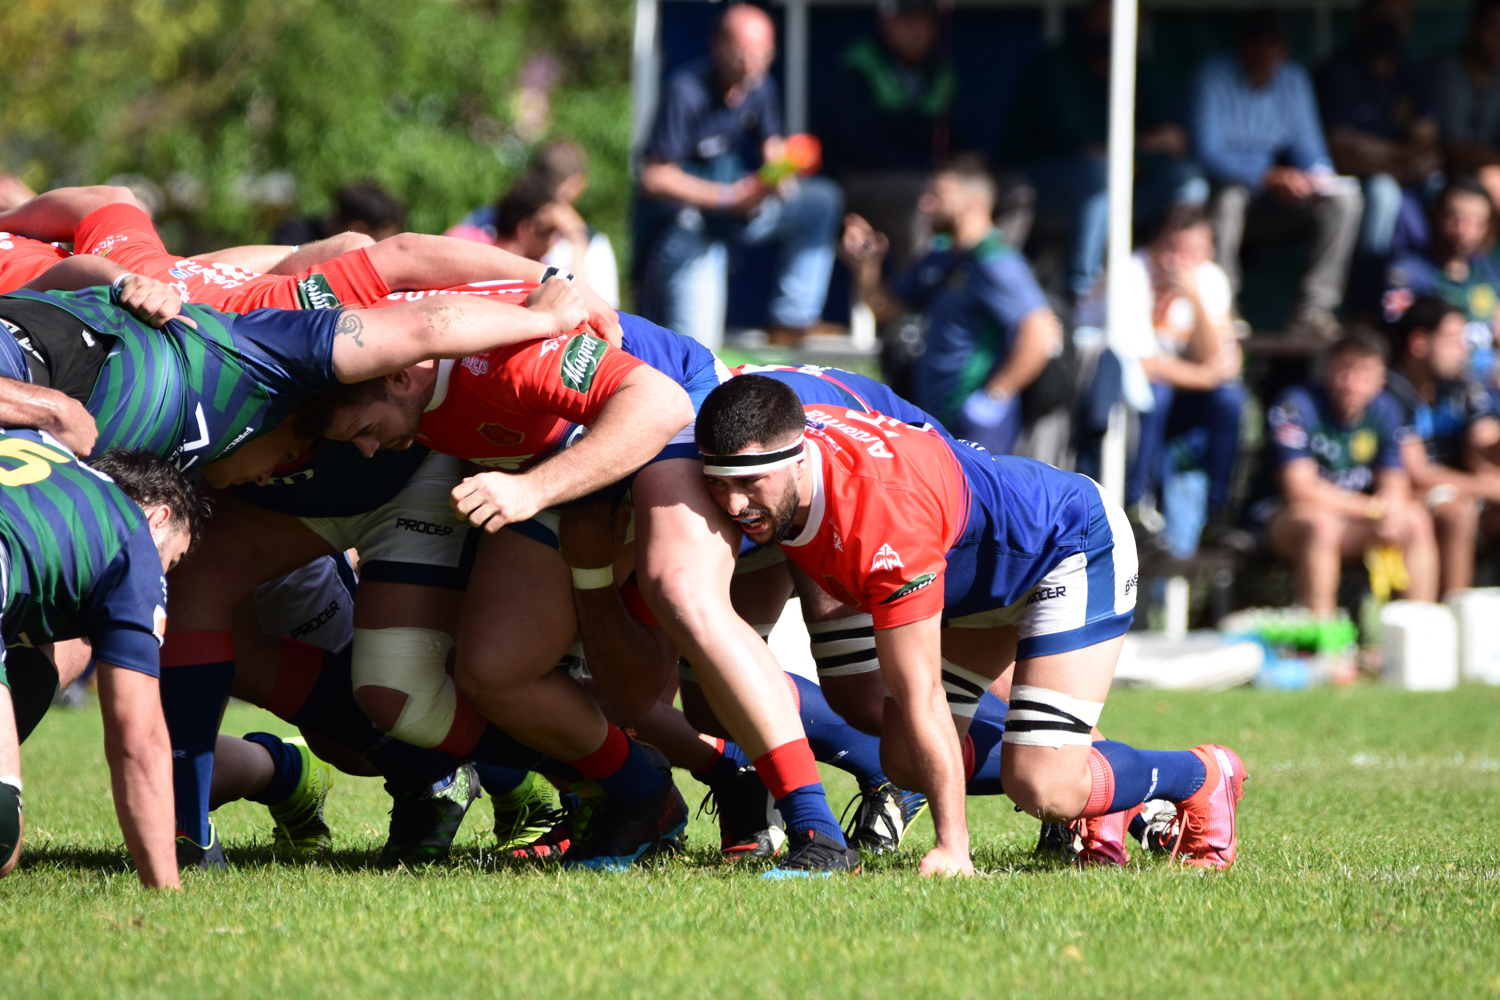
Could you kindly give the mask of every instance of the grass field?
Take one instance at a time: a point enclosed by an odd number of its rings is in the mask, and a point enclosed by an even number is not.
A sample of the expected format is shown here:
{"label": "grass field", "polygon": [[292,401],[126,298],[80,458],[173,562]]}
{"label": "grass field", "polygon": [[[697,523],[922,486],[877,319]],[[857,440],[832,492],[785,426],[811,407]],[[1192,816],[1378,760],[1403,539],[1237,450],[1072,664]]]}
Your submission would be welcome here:
{"label": "grass field", "polygon": [[[188,873],[181,895],[146,895],[126,869],[109,798],[96,712],[54,712],[25,748],[30,848],[18,873],[0,883],[0,997],[183,997],[765,997],[1461,997],[1500,996],[1500,690],[1477,688],[1426,696],[1364,687],[1285,694],[1243,690],[1214,695],[1116,692],[1102,720],[1111,736],[1147,746],[1187,746],[1216,738],[1241,752],[1251,775],[1242,809],[1239,864],[1227,873],[1189,872],[1137,857],[1128,870],[1078,872],[1031,861],[1036,825],[1000,800],[971,801],[976,861],[987,877],[965,882],[924,883],[912,871],[932,832],[924,819],[900,857],[872,864],[856,879],[772,884],[716,864],[714,827],[695,818],[689,854],[659,869],[616,876],[498,868],[486,850],[490,806],[477,802],[451,865],[413,873],[366,869],[383,836],[386,807],[378,781],[345,778],[329,800],[341,864],[298,868],[271,863],[262,849],[270,826],[263,809],[240,802],[217,814],[233,867],[226,873]],[[258,711],[234,707],[224,731],[286,728]],[[840,807],[853,784],[834,771],[828,781]],[[691,800],[702,793],[690,777],[678,777]]]}

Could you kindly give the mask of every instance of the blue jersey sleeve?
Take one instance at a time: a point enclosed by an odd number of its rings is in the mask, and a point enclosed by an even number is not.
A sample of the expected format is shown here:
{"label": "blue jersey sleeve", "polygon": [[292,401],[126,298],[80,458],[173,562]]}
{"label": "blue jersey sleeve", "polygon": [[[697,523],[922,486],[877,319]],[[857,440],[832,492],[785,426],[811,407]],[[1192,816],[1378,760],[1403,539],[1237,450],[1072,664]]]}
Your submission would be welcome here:
{"label": "blue jersey sleeve", "polygon": [[983,279],[974,283],[974,290],[987,309],[1006,332],[1007,340],[1013,336],[1018,325],[1029,313],[1048,304],[1024,257],[1017,253],[1011,252],[985,262],[980,269]]}
{"label": "blue jersey sleeve", "polygon": [[1374,467],[1381,469],[1401,468],[1401,443],[1416,432],[1403,417],[1402,409],[1388,393],[1382,393],[1371,405],[1371,422],[1375,425],[1379,439],[1378,451],[1373,462]]}
{"label": "blue jersey sleeve", "polygon": [[236,317],[231,328],[234,345],[248,371],[276,396],[293,396],[298,400],[338,388],[340,383],[335,374],[332,351],[337,325],[343,314],[340,310],[296,310],[265,307]]}
{"label": "blue jersey sleeve", "polygon": [[1274,462],[1279,468],[1299,459],[1314,457],[1309,447],[1311,434],[1315,419],[1315,405],[1305,389],[1297,387],[1289,390],[1280,397],[1267,414],[1268,432]]}
{"label": "blue jersey sleeve", "polygon": [[130,534],[127,543],[101,575],[88,596],[87,621],[93,656],[97,661],[159,677],[161,640],[166,626],[166,585],[158,552],[147,529],[143,525]]}

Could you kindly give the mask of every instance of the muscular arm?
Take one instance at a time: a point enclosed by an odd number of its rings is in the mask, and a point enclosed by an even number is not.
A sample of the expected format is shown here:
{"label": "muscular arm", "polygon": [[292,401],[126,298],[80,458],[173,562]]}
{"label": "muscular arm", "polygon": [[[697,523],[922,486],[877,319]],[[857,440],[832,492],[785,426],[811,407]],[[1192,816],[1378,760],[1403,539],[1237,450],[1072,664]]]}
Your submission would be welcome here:
{"label": "muscular arm", "polygon": [[334,370],[340,382],[353,383],[380,377],[432,358],[460,358],[497,347],[566,333],[585,321],[585,311],[574,290],[566,281],[555,277],[537,290],[526,308],[477,296],[436,296],[375,310],[345,310],[338,322],[332,356]]}
{"label": "muscular arm", "polygon": [[44,193],[7,212],[0,213],[0,230],[50,242],[72,242],[77,225],[92,212],[111,204],[124,204],[141,207],[128,188],[107,186],[58,188]]}
{"label": "muscular arm", "polygon": [[[935,853],[943,853],[947,866],[969,863],[969,841],[965,812],[965,784],[962,754],[941,682],[940,649],[940,614],[921,621],[888,629],[875,629],[876,647],[883,676],[899,711],[915,768],[922,777],[922,790],[930,802],[936,835]],[[924,858],[923,874],[951,872],[952,867],[931,868]]]}
{"label": "muscular arm", "polygon": [[1231,344],[1221,348],[1226,353],[1209,361],[1201,363],[1163,353],[1141,359],[1142,368],[1149,379],[1154,382],[1163,382],[1174,387],[1188,391],[1203,392],[1217,388],[1238,371],[1240,354],[1238,346]]}
{"label": "muscular arm", "polygon": [[90,254],[83,254],[64,258],[21,287],[36,291],[71,291],[101,285],[108,285],[121,275],[129,272],[118,264],[106,258]]}
{"label": "muscular arm", "polygon": [[1481,450],[1470,448],[1469,461],[1472,472],[1433,462],[1428,457],[1423,442],[1413,438],[1402,445],[1401,454],[1403,466],[1418,495],[1424,495],[1435,486],[1450,485],[1468,495],[1500,503],[1500,470],[1486,459]]}
{"label": "muscular arm", "polygon": [[1368,518],[1372,508],[1370,496],[1341,488],[1320,477],[1316,460],[1312,458],[1301,458],[1289,462],[1277,472],[1277,479],[1283,495],[1290,504],[1314,504],[1336,510],[1352,518]]}
{"label": "muscular arm", "polygon": [[105,753],[110,769],[117,816],[141,881],[147,888],[180,888],[175,853],[175,829],[170,742],[161,706],[158,680],[145,674],[99,662],[99,692],[105,735]]}
{"label": "muscular arm", "polygon": [[98,432],[94,418],[78,401],[56,390],[0,377],[0,427],[22,427],[47,431],[82,459],[92,451]]}
{"label": "muscular arm", "polygon": [[[21,766],[18,735],[16,727],[13,704],[8,688],[0,684],[0,776],[21,778]],[[7,838],[0,834],[0,878],[10,873],[19,859],[23,830],[18,828],[13,845],[8,851],[4,842]],[[0,815],[0,830],[4,829],[5,817]],[[0,808],[5,807],[0,799]]]}
{"label": "muscular arm", "polygon": [[659,372],[643,365],[630,371],[579,442],[522,474],[484,473],[465,480],[452,492],[455,509],[473,524],[493,533],[507,524],[529,518],[541,510],[575,499],[622,479],[658,453],[694,417],[691,402],[681,387]]}
{"label": "muscular arm", "polygon": [[987,386],[992,392],[1003,391],[1015,396],[1029,387],[1041,373],[1061,338],[1061,329],[1056,316],[1049,307],[1040,307],[1025,315],[1019,325],[1006,361],[988,380]]}
{"label": "muscular arm", "polygon": [[348,232],[297,247],[282,245],[248,245],[232,247],[197,256],[191,259],[208,264],[217,263],[230,265],[248,271],[265,274],[294,275],[315,265],[324,263],[344,253],[373,245],[374,241],[368,235]]}

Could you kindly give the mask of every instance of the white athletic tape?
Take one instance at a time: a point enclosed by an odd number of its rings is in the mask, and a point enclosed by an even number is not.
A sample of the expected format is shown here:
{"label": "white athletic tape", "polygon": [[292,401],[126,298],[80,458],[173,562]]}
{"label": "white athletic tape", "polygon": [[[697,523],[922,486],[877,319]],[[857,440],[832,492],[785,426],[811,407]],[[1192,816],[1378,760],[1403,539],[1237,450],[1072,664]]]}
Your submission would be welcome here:
{"label": "white athletic tape", "polygon": [[971,719],[976,711],[979,698],[987,690],[992,679],[959,666],[946,658],[941,658],[942,682],[951,714]]}
{"label": "white athletic tape", "polygon": [[366,686],[381,686],[407,694],[407,701],[389,734],[408,743],[424,747],[435,747],[449,735],[455,717],[457,697],[453,680],[445,670],[446,656],[455,641],[447,633],[435,630],[404,627],[381,629],[354,629],[351,673],[355,689]]}
{"label": "white athletic tape", "polygon": [[811,641],[810,646],[819,677],[837,677],[850,676],[877,671],[879,663],[875,650],[873,619],[868,613],[821,622],[808,623],[807,627]]}
{"label": "white athletic tape", "polygon": [[1088,702],[1054,690],[1026,685],[1017,685],[1012,688],[1010,706],[1005,719],[1006,730],[1002,740],[1010,744],[1058,748],[1065,745],[1090,746],[1093,741],[1090,730],[1096,725],[1102,711],[1103,703]]}

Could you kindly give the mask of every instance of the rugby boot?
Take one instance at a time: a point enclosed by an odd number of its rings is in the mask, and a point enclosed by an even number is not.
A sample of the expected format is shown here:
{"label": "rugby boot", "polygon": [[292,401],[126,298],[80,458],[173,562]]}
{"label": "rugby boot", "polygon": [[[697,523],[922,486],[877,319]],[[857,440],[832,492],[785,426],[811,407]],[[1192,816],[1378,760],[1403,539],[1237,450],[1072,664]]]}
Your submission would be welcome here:
{"label": "rugby boot", "polygon": [[850,847],[879,855],[898,850],[910,826],[929,807],[924,795],[902,789],[889,782],[873,788],[861,790],[853,822],[845,831],[845,837]]}
{"label": "rugby boot", "polygon": [[1107,866],[1123,866],[1129,863],[1130,856],[1126,844],[1126,836],[1132,819],[1140,810],[1139,806],[1131,809],[1096,817],[1081,818],[1067,825],[1071,838],[1071,853],[1073,862],[1080,867]]}
{"label": "rugby boot", "polygon": [[1237,849],[1237,805],[1243,793],[1243,783],[1249,779],[1242,762],[1232,750],[1218,745],[1203,745],[1192,750],[1204,763],[1207,774],[1203,787],[1178,806],[1180,828],[1171,855],[1190,866],[1226,869],[1234,863]]}
{"label": "rugby boot", "polygon": [[1167,800],[1155,799],[1142,804],[1139,816],[1142,826],[1137,839],[1150,852],[1170,854],[1180,834],[1180,814],[1177,804]]}
{"label": "rugby boot", "polygon": [[829,877],[840,874],[854,875],[860,872],[862,867],[861,855],[857,849],[838,844],[835,840],[816,830],[789,831],[789,850],[787,856],[774,868],[762,873],[761,878],[774,880],[815,877]]}
{"label": "rugby boot", "polygon": [[471,764],[464,762],[459,766],[446,786],[441,789],[403,790],[391,792],[393,801],[388,839],[377,858],[377,864],[382,867],[410,866],[441,861],[448,857],[455,837],[468,810],[480,793],[477,773]]}
{"label": "rugby boot", "polygon": [[1067,824],[1042,822],[1040,826],[1039,839],[1033,855],[1040,858],[1049,858],[1061,861],[1073,859],[1073,835]]}
{"label": "rugby boot", "polygon": [[207,846],[198,844],[185,834],[178,833],[176,839],[176,852],[178,869],[197,868],[203,870],[222,870],[227,867],[221,843],[215,825],[210,821],[210,838]]}
{"label": "rugby boot", "polygon": [[786,836],[772,797],[752,765],[739,768],[732,778],[710,789],[700,805],[700,814],[717,815],[721,836],[721,855],[729,861],[771,859],[780,852],[786,841]]}
{"label": "rugby boot", "polygon": [[300,736],[283,741],[297,748],[301,759],[301,777],[296,788],[286,800],[267,808],[274,822],[272,841],[276,852],[300,859],[309,859],[332,849],[332,835],[323,815],[323,807],[333,783],[333,769],[312,752]]}
{"label": "rugby boot", "polygon": [[572,843],[562,860],[565,867],[572,869],[623,871],[636,862],[677,851],[689,820],[689,809],[670,776],[666,775],[662,786],[642,799],[626,802],[606,798],[596,803],[586,826]]}
{"label": "rugby boot", "polygon": [[567,851],[576,837],[574,816],[560,807],[551,812],[557,819],[553,826],[534,840],[524,844],[517,845],[501,853],[507,857],[520,860],[559,860]]}
{"label": "rugby boot", "polygon": [[565,816],[564,811],[556,806],[544,778],[531,771],[519,786],[504,795],[492,795],[497,853],[506,854],[535,842],[552,831]]}

